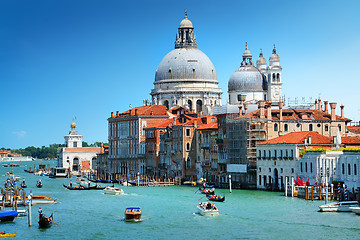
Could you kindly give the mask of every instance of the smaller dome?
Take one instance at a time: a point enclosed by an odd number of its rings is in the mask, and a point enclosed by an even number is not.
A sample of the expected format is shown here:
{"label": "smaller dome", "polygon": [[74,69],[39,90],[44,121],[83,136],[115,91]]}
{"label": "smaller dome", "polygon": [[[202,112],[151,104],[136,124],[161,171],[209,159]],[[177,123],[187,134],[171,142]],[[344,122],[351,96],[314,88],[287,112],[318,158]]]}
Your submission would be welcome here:
{"label": "smaller dome", "polygon": [[276,52],[276,50],[275,45],[272,53],[269,59],[270,62],[280,62],[280,59]]}
{"label": "smaller dome", "polygon": [[76,123],[74,122],[72,122],[70,126],[73,130],[74,129],[76,128]]}
{"label": "smaller dome", "polygon": [[266,65],[266,60],[263,56],[263,54],[261,51],[258,60],[257,58],[256,65],[258,66],[262,65]]}
{"label": "smaller dome", "polygon": [[193,28],[192,22],[186,18],[182,20],[180,24],[180,28]]}

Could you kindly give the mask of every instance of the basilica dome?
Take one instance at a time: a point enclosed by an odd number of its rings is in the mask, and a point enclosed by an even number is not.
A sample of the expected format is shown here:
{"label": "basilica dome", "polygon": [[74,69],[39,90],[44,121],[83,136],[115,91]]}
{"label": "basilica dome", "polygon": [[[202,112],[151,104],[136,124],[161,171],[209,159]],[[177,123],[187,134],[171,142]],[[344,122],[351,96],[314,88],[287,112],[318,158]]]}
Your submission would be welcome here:
{"label": "basilica dome", "polygon": [[257,68],[252,65],[247,65],[243,66],[240,66],[231,76],[228,85],[228,91],[254,92],[259,92],[264,90],[264,79],[262,74]]}
{"label": "basilica dome", "polygon": [[155,82],[163,80],[212,80],[217,81],[217,76],[215,68],[211,61],[203,52],[196,48],[178,48],[173,50],[164,57],[157,68],[155,78]]}

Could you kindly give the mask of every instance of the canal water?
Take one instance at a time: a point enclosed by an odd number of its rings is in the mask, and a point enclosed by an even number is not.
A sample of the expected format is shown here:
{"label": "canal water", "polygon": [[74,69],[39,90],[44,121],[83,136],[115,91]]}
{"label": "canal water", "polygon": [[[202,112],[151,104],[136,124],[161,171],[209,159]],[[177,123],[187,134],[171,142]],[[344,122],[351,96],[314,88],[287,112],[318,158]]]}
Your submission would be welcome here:
{"label": "canal water", "polygon": [[[225,202],[216,204],[220,212],[219,216],[206,217],[198,215],[196,207],[199,202],[206,200],[203,195],[196,191],[196,187],[183,186],[163,187],[120,187],[125,191],[125,195],[105,195],[102,190],[80,191],[71,191],[64,188],[62,184],[68,184],[70,179],[51,179],[47,177],[40,177],[22,171],[41,162],[23,162],[20,167],[13,168],[15,174],[25,179],[28,186],[27,193],[32,190],[34,195],[50,196],[57,199],[57,204],[47,205],[34,205],[32,212],[33,227],[28,227],[28,217],[17,217],[12,223],[0,223],[0,232],[17,232],[17,239],[359,239],[360,229],[360,217],[352,213],[318,213],[318,206],[324,202],[317,201],[307,201],[300,199],[288,197],[284,197],[282,193],[272,192],[241,190],[235,190],[230,194],[228,189],[216,189],[216,193],[227,196]],[[141,207],[143,213],[142,222],[130,223],[123,221],[125,207]],[[39,206],[47,216],[53,213],[54,221],[60,226],[54,225],[48,229],[39,229],[37,222],[37,213]],[[11,170],[11,168],[0,167],[1,181],[5,181],[5,172]],[[39,177],[42,181],[44,188],[38,189],[35,185]],[[74,177],[71,182],[76,183]]]}

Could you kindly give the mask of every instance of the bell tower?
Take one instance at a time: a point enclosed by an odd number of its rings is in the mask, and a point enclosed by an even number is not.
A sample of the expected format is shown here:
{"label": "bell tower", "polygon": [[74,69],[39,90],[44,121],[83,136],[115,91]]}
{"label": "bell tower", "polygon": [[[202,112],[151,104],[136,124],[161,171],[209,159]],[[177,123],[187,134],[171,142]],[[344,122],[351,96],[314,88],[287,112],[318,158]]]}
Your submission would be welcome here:
{"label": "bell tower", "polygon": [[76,123],[74,122],[72,122],[70,126],[71,128],[69,134],[64,136],[65,140],[65,144],[67,148],[81,148],[82,146],[82,140],[83,136],[78,134],[78,132],[76,129]]}
{"label": "bell tower", "polygon": [[268,100],[272,102],[274,105],[278,105],[278,103],[282,101],[282,97],[281,93],[282,87],[282,68],[280,65],[280,60],[279,56],[276,52],[275,44],[273,50],[273,51],[269,59],[269,65],[267,68],[268,91]]}

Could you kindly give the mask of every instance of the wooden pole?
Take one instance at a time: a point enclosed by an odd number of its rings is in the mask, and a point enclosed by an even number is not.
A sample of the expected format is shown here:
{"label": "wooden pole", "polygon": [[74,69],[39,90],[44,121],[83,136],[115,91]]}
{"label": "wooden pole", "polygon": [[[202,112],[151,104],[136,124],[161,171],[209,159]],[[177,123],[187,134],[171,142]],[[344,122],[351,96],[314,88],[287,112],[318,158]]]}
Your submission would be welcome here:
{"label": "wooden pole", "polygon": [[314,198],[314,188],[312,185],[311,190],[311,199],[313,202]]}
{"label": "wooden pole", "polygon": [[285,195],[287,198],[288,194],[288,178],[286,175],[285,180],[285,186],[286,184],[285,191]]}
{"label": "wooden pole", "polygon": [[30,228],[32,225],[31,218],[32,220],[31,215],[32,210],[31,212],[32,200],[32,191],[30,191],[30,194],[28,198],[29,202],[28,207],[28,223]]}

